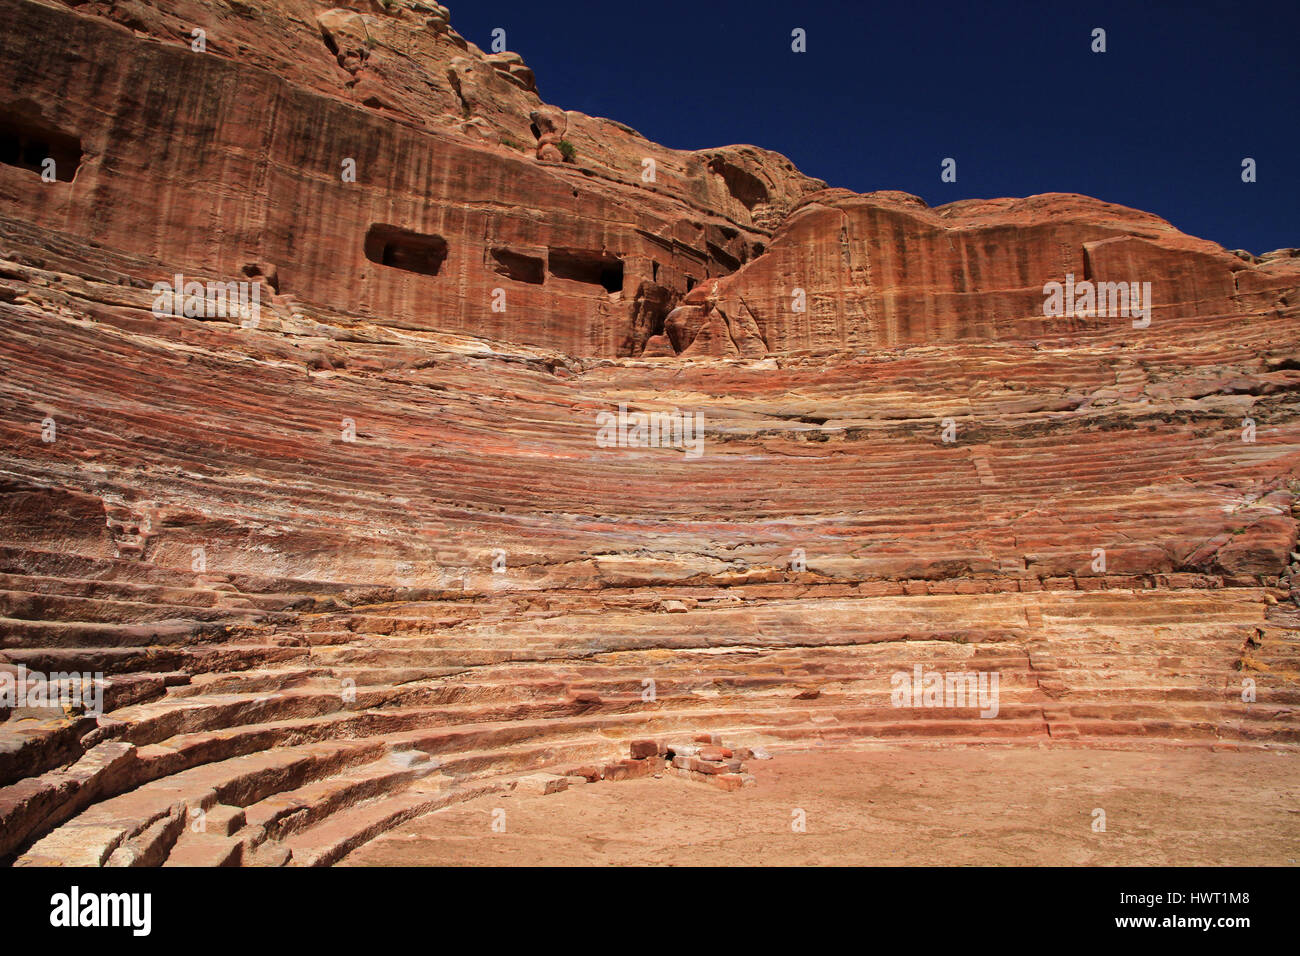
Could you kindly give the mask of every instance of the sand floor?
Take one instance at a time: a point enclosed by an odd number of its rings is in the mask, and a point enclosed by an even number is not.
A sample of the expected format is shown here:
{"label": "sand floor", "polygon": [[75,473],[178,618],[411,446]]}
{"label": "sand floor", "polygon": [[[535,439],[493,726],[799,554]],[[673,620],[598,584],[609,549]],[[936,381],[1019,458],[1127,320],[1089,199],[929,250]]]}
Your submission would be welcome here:
{"label": "sand floor", "polygon": [[[510,793],[480,798],[416,819],[352,853],[341,865],[1137,865],[1295,865],[1300,857],[1300,754],[1281,752],[1213,752],[1204,748],[1150,751],[983,746],[954,749],[895,748],[777,752],[773,760],[748,762],[758,785],[731,794],[671,776],[585,785],[547,796]],[[795,810],[803,810],[807,832],[794,832]],[[1105,832],[1093,831],[1096,809],[1105,811]],[[504,820],[505,832],[493,832],[492,820]]]}

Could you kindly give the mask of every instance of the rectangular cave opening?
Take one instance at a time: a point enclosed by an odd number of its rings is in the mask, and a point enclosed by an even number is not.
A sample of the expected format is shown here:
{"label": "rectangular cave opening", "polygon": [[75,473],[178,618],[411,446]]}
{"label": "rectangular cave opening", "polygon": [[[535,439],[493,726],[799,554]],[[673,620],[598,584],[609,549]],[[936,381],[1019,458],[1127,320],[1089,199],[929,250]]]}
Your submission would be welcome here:
{"label": "rectangular cave opening", "polygon": [[448,254],[448,242],[441,236],[425,234],[389,225],[377,224],[371,226],[366,235],[364,249],[367,259],[378,264],[430,276],[437,276]]}
{"label": "rectangular cave opening", "polygon": [[545,264],[542,258],[527,255],[504,248],[492,248],[491,254],[496,264],[493,271],[516,281],[540,285],[544,283]]}
{"label": "rectangular cave opening", "polygon": [[44,172],[46,159],[54,160],[55,181],[71,183],[80,165],[83,154],[79,137],[61,131],[10,108],[0,111],[0,163],[40,174]]}
{"label": "rectangular cave opening", "polygon": [[551,250],[549,255],[549,271],[553,276],[603,287],[607,292],[614,293],[622,290],[624,278],[623,260],[607,253],[576,250]]}

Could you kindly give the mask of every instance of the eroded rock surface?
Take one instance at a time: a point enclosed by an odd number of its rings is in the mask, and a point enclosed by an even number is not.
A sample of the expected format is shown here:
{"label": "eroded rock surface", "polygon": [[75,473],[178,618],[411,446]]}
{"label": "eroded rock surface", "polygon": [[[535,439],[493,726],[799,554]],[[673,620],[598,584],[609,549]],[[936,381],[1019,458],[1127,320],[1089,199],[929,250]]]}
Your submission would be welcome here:
{"label": "eroded rock surface", "polygon": [[[618,763],[634,741],[714,738],[746,751],[861,739],[1295,749],[1300,661],[1295,602],[1300,258],[1225,251],[1146,214],[1075,195],[963,202],[935,209],[901,193],[829,191],[776,154],[743,145],[687,153],[661,148],[617,123],[546,105],[518,57],[483,54],[435,3],[0,3],[0,120],[9,149],[0,170],[0,669],[26,696],[0,713],[0,857],[23,865],[328,864],[413,817],[544,774]],[[1065,278],[1152,283],[1150,324],[1098,314],[1043,315],[1043,284]],[[186,280],[261,282],[260,316],[160,314],[154,283]],[[931,674],[998,677],[996,708],[942,698],[900,707],[898,685]],[[56,705],[70,673],[105,674],[101,715]],[[636,416],[652,413],[663,442],[638,443]]]}

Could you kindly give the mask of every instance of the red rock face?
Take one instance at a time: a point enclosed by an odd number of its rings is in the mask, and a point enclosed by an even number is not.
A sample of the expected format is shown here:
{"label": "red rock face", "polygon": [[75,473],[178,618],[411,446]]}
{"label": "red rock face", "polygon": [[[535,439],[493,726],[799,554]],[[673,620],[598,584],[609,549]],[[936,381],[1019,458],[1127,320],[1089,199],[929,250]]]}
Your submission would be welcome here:
{"label": "red rock face", "polygon": [[[49,131],[80,144],[74,179],[47,190],[33,190],[25,171],[0,167],[0,189],[10,202],[9,214],[52,232],[96,241],[137,260],[133,274],[150,282],[177,270],[218,279],[238,278],[250,263],[268,262],[279,268],[280,293],[297,303],[396,320],[406,328],[455,330],[596,356],[637,354],[689,283],[728,273],[762,249],[774,224],[801,195],[825,184],[802,176],[785,158],[748,146],[688,153],[664,149],[617,124],[545,106],[508,57],[489,57],[409,4],[393,4],[391,12],[327,10],[305,0],[241,4],[242,16],[217,4],[192,4],[188,18],[156,11],[123,27],[95,3],[71,9],[7,0],[2,7],[10,26],[0,43],[8,64],[0,101],[9,104],[13,125]],[[446,253],[437,263],[418,261],[409,246],[437,238]],[[206,30],[207,53],[195,52],[187,38],[196,27]],[[573,145],[574,163],[546,153],[563,139]]]}
{"label": "red rock face", "polygon": [[915,197],[889,192],[858,196],[839,189],[810,195],[784,222],[767,253],[717,283],[717,317],[703,323],[707,343],[726,328],[735,347],[707,344],[697,351],[728,354],[807,349],[1021,339],[1068,334],[1082,338],[1116,317],[1081,308],[1074,317],[1046,317],[1044,285],[1071,277],[1078,282],[1151,283],[1150,320],[1158,326],[1181,318],[1267,310],[1295,301],[1300,259],[1280,256],[1263,261],[1230,253],[1211,243],[1186,236],[1156,217],[1080,196],[1059,194],[989,202],[961,202],[931,210]]}
{"label": "red rock face", "polygon": [[[741,145],[686,153],[661,148],[615,123],[544,105],[524,63],[468,45],[436,4],[191,3],[171,12],[140,4],[0,2],[0,133],[0,693],[0,769],[0,859],[26,864],[331,863],[394,823],[483,791],[556,789],[561,766],[588,780],[660,772],[658,742],[700,741],[675,769],[745,786],[731,762],[772,747],[893,739],[1205,745],[1292,749],[1297,743],[1296,472],[1300,459],[1300,258],[1228,252],[1145,214],[1074,195],[963,202],[932,210],[905,194],[828,191],[777,155]],[[158,312],[154,282],[184,279],[260,281],[261,317]],[[1046,284],[1150,282],[1149,324],[1082,308],[1046,316]],[[932,673],[999,687],[994,707],[924,691]],[[103,675],[102,708],[54,704],[80,672]]]}

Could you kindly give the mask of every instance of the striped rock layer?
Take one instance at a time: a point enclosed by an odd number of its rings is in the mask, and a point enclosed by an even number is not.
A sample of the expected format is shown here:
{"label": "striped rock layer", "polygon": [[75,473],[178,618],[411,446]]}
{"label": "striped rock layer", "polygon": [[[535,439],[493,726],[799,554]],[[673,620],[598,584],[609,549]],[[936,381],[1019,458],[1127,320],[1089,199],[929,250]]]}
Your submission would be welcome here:
{"label": "striped rock layer", "polygon": [[[928,208],[913,196],[827,189],[775,153],[743,145],[688,152],[659,147],[623,125],[546,105],[521,58],[468,44],[434,4],[0,2],[0,402],[0,685],[24,691],[0,702],[0,859],[19,865],[328,864],[411,817],[530,778],[625,759],[630,742],[720,735],[733,747],[840,744],[1295,748],[1300,739],[1300,633],[1293,589],[1300,454],[1300,258],[1226,251],[1145,213],[1062,193]],[[260,282],[260,316],[159,313],[155,282]],[[1044,284],[1150,282],[1149,323],[1090,309],[1045,316]],[[949,695],[900,703],[898,687],[933,674],[998,676],[995,715]],[[102,675],[102,708],[64,706],[60,694],[78,673]],[[658,444],[639,442],[637,425],[657,413]]]}

